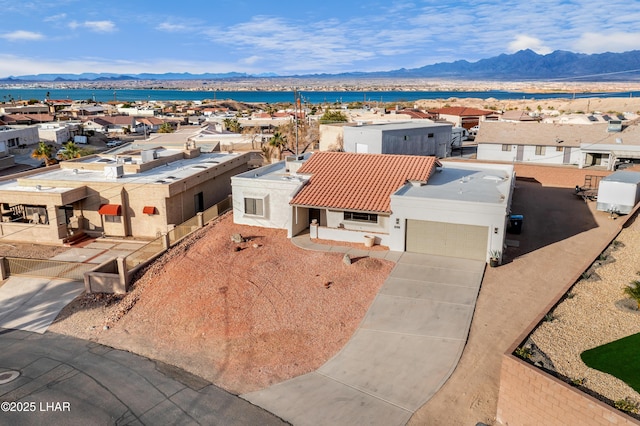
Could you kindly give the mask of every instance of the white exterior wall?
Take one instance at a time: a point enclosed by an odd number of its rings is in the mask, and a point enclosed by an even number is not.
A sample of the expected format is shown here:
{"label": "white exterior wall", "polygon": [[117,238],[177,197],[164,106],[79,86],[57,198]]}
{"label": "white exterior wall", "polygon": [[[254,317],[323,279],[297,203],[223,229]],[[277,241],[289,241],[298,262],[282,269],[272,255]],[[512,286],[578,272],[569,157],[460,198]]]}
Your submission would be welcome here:
{"label": "white exterior wall", "polygon": [[[502,144],[498,144],[480,143],[477,148],[477,160],[501,161],[510,162],[516,161],[518,149],[518,145],[511,145],[510,151],[502,151]],[[545,146],[545,155],[536,155],[536,146],[530,145],[524,145],[522,162],[549,164],[564,164],[564,150],[569,147],[564,147],[563,151],[556,151],[556,146]],[[581,153],[579,147],[571,147],[572,151],[570,157],[570,164],[579,165],[581,160]]]}
{"label": "white exterior wall", "polygon": [[[451,132],[452,126],[436,125],[417,128],[395,129],[387,129],[381,127],[374,129],[366,126],[344,127],[344,151],[349,152],[387,154],[417,155],[434,156],[442,158],[450,156]],[[433,133],[433,137],[427,136]]]}
{"label": "white exterior wall", "polygon": [[504,244],[508,213],[506,209],[506,204],[486,204],[475,202],[469,202],[391,195],[391,206],[393,213],[390,218],[391,222],[389,248],[395,251],[405,251],[406,225],[406,219],[441,222],[468,225],[488,226],[487,262],[489,258],[489,251],[494,250],[504,251]]}
{"label": "white exterior wall", "polygon": [[62,144],[68,141],[71,137],[69,130],[66,126],[40,126],[38,129],[39,138],[44,141],[51,142],[58,144]]}
{"label": "white exterior wall", "polygon": [[[239,176],[231,177],[232,187],[234,223],[264,227],[268,228],[287,229],[288,233],[292,233],[292,210],[289,204],[292,198],[302,185],[301,181],[281,181]],[[244,198],[258,198],[263,199],[264,214],[262,217],[253,215],[245,214],[244,203]]]}
{"label": "white exterior wall", "polygon": [[[39,142],[38,127],[36,126],[23,127],[19,128],[6,126],[8,127],[0,127],[0,142],[5,142],[9,148],[17,147],[17,146],[22,144],[29,145],[37,144]],[[13,139],[18,139],[14,146],[12,146],[7,142]]]}

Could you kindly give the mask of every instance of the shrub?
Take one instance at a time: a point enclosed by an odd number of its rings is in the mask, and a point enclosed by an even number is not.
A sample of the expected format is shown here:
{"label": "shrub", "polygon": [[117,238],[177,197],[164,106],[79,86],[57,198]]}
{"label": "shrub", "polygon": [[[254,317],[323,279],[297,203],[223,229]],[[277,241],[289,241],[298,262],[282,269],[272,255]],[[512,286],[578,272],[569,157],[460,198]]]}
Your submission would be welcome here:
{"label": "shrub", "polygon": [[530,359],[532,355],[530,348],[526,347],[522,346],[524,347],[520,347],[516,348],[515,353],[518,356],[523,359]]}
{"label": "shrub", "polygon": [[615,401],[614,406],[619,410],[631,413],[638,413],[640,408],[640,404],[629,397]]}

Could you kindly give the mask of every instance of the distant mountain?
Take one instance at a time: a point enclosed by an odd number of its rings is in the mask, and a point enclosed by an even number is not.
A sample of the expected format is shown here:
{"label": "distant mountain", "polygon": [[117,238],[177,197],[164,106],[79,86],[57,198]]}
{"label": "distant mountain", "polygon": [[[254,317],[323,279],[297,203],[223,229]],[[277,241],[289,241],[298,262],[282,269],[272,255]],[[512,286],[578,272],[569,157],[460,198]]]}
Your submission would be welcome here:
{"label": "distant mountain", "polygon": [[[125,75],[106,73],[59,74],[44,74],[17,76],[13,76],[0,80],[4,82],[33,82],[56,81],[60,82],[69,81],[115,81],[138,80],[212,80],[221,79],[244,78],[251,76],[244,73],[213,73],[193,74],[185,72],[186,73],[175,73],[153,74],[149,73]],[[271,74],[270,76],[275,76],[275,74]]]}
{"label": "distant mountain", "polygon": [[[321,74],[286,76],[298,78],[343,78],[347,79],[360,78],[440,78],[474,80],[496,80],[511,81],[534,80],[602,81],[640,80],[640,49],[622,53],[581,54],[558,50],[546,55],[541,55],[529,50],[522,50],[513,54],[502,54],[498,56],[473,62],[462,60],[446,63],[440,63],[412,69],[402,69],[380,72],[357,72],[334,74]],[[124,75],[104,73],[62,74],[43,74],[7,77],[0,82],[75,81],[168,80],[210,80],[260,78],[283,78],[273,73],[266,73],[254,75],[234,72],[193,74],[187,72],[156,74],[149,73]]]}
{"label": "distant mountain", "polygon": [[580,54],[564,51],[555,51],[546,55],[540,55],[530,50],[523,50],[510,55],[504,54],[488,59],[483,59],[473,63],[463,60],[450,63],[439,63],[415,69],[403,69],[385,72],[363,74],[367,76],[373,76],[403,78],[425,78],[432,77],[473,80],[486,79],[515,81],[522,80],[547,80],[560,79],[572,81],[582,80],[595,81],[640,80],[640,51],[636,50],[622,53]]}

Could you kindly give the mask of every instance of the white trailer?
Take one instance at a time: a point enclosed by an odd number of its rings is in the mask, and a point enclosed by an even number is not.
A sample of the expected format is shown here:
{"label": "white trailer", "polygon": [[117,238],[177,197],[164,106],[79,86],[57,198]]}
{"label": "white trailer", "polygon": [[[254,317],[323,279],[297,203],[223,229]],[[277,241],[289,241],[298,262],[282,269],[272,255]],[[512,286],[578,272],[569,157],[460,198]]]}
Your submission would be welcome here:
{"label": "white trailer", "polygon": [[76,135],[75,137],[74,135],[74,143],[79,144],[87,144],[88,142],[87,136]]}
{"label": "white trailer", "polygon": [[601,179],[598,186],[597,203],[597,210],[621,214],[627,214],[631,212],[640,199],[640,172],[626,171],[619,171]]}

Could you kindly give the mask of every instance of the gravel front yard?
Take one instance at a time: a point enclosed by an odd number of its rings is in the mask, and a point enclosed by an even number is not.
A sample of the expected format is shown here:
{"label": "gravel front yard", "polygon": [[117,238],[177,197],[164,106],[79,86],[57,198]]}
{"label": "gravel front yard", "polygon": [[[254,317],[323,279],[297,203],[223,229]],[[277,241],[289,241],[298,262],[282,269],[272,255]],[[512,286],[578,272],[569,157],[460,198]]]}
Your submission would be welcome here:
{"label": "gravel front yard", "polygon": [[[222,219],[189,237],[152,265],[137,282],[134,289],[123,298],[87,296],[78,299],[64,310],[49,330],[92,340],[175,365],[209,380],[234,393],[246,393],[315,370],[343,347],[356,329],[393,266],[392,262],[369,258],[358,258],[350,266],[343,263],[342,254],[305,251],[294,246],[286,237],[286,231],[238,225],[233,223],[231,214],[226,214]],[[232,243],[230,236],[238,232],[249,240],[239,244]]]}
{"label": "gravel front yard", "polygon": [[640,403],[640,395],[622,381],[612,376],[587,367],[580,358],[580,354],[584,351],[635,333],[640,332],[640,313],[637,309],[637,304],[623,295],[623,287],[633,280],[640,279],[640,221],[635,220],[628,228],[624,229],[599,262],[571,290],[568,297],[552,311],[545,322],[531,335],[531,339],[551,361],[556,371],[572,380],[581,381],[584,386],[614,401],[629,397]]}

